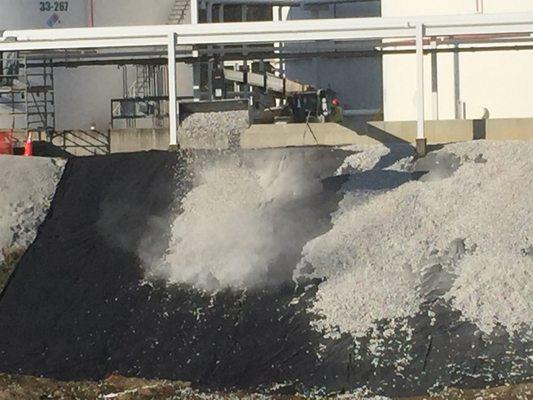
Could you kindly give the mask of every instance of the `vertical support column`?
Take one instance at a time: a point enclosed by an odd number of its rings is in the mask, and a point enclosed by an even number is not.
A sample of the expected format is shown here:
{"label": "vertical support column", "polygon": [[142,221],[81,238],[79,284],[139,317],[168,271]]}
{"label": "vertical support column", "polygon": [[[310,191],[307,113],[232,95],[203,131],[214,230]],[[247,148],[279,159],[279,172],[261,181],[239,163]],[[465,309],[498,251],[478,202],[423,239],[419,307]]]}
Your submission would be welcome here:
{"label": "vertical support column", "polygon": [[458,42],[454,44],[455,49],[453,54],[454,74],[454,89],[455,111],[455,119],[463,119],[464,117],[463,108],[461,98],[461,88],[460,73],[459,44]]}
{"label": "vertical support column", "polygon": [[[198,62],[194,62],[192,66],[193,70],[193,101],[199,101],[200,99],[201,70],[201,66]],[[191,0],[191,24],[195,25],[199,23],[198,10],[198,0]],[[193,50],[193,56],[198,57],[198,52]]]}
{"label": "vertical support column", "polygon": [[433,113],[432,117],[435,121],[439,119],[439,109],[438,86],[438,61],[436,49],[437,49],[437,43],[435,39],[431,43],[431,47],[434,51],[431,54],[431,64],[432,84],[431,82],[432,90],[432,105]]}
{"label": "vertical support column", "polygon": [[416,48],[417,70],[417,125],[416,146],[417,154],[422,157],[426,155],[426,149],[427,141],[425,135],[425,124],[424,93],[424,54],[423,50],[424,46],[424,32],[425,28],[423,24],[418,24],[416,27]]}
{"label": "vertical support column", "polygon": [[176,33],[170,33],[168,39],[168,77],[169,109],[169,127],[170,143],[169,150],[177,149],[178,145],[177,137],[178,121],[178,105],[177,100],[176,77]]}
{"label": "vertical support column", "polygon": [[206,19],[207,23],[212,23],[213,17],[213,4],[210,2],[209,1],[206,5]]}
{"label": "vertical support column", "polygon": [[124,65],[122,67],[122,77],[123,83],[122,81],[123,91],[123,98],[125,98],[129,97],[128,94],[128,86],[129,88],[128,79],[128,72],[127,67],[128,66]]}
{"label": "vertical support column", "polygon": [[[217,68],[224,68],[225,64],[224,59],[225,55],[224,50],[224,45],[220,45],[219,48],[220,58],[219,56]],[[220,4],[219,6],[218,13],[218,22],[220,23],[224,23],[224,15],[225,9],[224,4]],[[225,97],[225,90],[223,90],[223,94],[222,95],[224,99]]]}
{"label": "vertical support column", "polygon": [[200,88],[201,78],[201,66],[199,62],[195,62],[193,65],[193,101],[200,101],[201,92]]}
{"label": "vertical support column", "polygon": [[[207,46],[209,62],[208,63],[207,78],[208,96],[208,100],[213,101],[213,63],[212,59],[213,55],[213,48],[212,44]],[[207,23],[213,23],[213,4],[209,1],[206,6],[207,6],[206,15]]]}
{"label": "vertical support column", "polygon": [[[242,91],[241,97],[250,99],[249,92],[250,94],[250,88],[247,84],[248,78],[248,67],[247,58],[248,54],[247,45],[243,44],[242,47],[242,53],[244,57],[242,64],[242,68],[246,76],[245,82],[241,86],[241,93]],[[241,22],[247,22],[248,18],[248,5],[243,4],[241,8]]]}
{"label": "vertical support column", "polygon": [[191,24],[196,25],[194,24],[198,24],[198,0],[190,0],[191,12]]}
{"label": "vertical support column", "polygon": [[484,7],[483,0],[476,0],[476,13],[483,13],[484,11]]}
{"label": "vertical support column", "polygon": [[214,62],[214,58],[210,57],[208,61],[207,69],[207,73],[208,85],[207,83],[208,91],[208,100],[213,101],[214,99],[213,93],[214,91],[213,82]]}
{"label": "vertical support column", "polygon": [[[233,98],[238,99],[239,97],[238,93],[240,90],[240,86],[238,82],[236,80],[233,85],[233,89],[234,93]],[[239,71],[239,63],[234,63],[234,71]]]}
{"label": "vertical support column", "polygon": [[[281,6],[272,6],[273,21],[278,23],[281,19]],[[281,75],[281,60],[278,58],[276,58],[274,64],[274,68],[277,70],[273,73],[280,78]],[[280,42],[274,42],[273,44],[274,50],[274,54],[279,54]],[[279,107],[281,103],[281,99],[277,97],[275,99],[275,103],[277,107]]]}
{"label": "vertical support column", "polygon": [[93,0],[89,0],[88,3],[88,27],[94,27],[94,2]]}

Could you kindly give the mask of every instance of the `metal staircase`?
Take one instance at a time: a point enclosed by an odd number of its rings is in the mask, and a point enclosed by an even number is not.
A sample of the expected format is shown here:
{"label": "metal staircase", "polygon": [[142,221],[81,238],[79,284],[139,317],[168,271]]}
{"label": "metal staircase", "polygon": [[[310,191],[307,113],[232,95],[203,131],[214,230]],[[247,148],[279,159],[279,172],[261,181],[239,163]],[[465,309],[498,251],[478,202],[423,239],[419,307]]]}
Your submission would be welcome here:
{"label": "metal staircase", "polygon": [[187,12],[190,7],[190,1],[196,1],[194,0],[176,0],[170,12],[168,19],[167,24],[171,25],[175,25],[183,23],[187,14]]}

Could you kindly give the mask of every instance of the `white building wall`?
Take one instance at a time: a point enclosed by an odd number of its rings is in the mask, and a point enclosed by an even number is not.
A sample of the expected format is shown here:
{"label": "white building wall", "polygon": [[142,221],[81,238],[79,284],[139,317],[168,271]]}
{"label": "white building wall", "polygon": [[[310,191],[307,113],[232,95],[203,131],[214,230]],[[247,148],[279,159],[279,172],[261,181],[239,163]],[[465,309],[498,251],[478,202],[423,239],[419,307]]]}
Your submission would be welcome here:
{"label": "white building wall", "polygon": [[[71,129],[87,129],[94,123],[98,129],[106,130],[110,121],[110,99],[122,97],[122,70],[114,66],[99,67],[59,68],[55,69],[56,126],[58,130]],[[68,0],[68,11],[57,11],[53,9],[41,11],[43,0],[0,0],[0,30],[13,29],[50,28],[47,23],[55,12],[59,16],[58,21],[53,25],[53,29],[72,27],[86,27],[89,19],[88,0]],[[166,24],[174,0],[94,0],[94,26],[118,26],[160,24]],[[178,95],[192,95],[192,67],[178,64]],[[0,119],[0,127],[10,127],[12,122]],[[50,5],[54,9],[56,1],[50,1]],[[17,127],[21,127],[22,122],[18,121]]]}
{"label": "white building wall", "polygon": [[[487,110],[491,118],[516,118],[533,116],[533,75],[530,71],[533,60],[533,50],[520,51],[441,53],[437,55],[438,101],[438,110],[436,110],[435,99],[432,95],[431,74],[431,55],[425,55],[425,113],[427,119],[481,118]],[[384,17],[416,15],[446,15],[481,12],[488,13],[533,12],[533,1],[527,0],[397,0],[382,0],[382,12]],[[414,54],[410,55],[388,55],[383,58],[384,110],[385,120],[416,120],[416,62]]]}

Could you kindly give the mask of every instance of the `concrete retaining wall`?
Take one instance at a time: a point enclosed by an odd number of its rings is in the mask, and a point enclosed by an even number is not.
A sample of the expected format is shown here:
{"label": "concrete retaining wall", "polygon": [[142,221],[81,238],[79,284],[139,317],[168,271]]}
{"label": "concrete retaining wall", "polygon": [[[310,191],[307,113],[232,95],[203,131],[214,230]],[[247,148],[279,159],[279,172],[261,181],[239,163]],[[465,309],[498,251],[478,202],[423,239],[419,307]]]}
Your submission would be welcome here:
{"label": "concrete retaining wall", "polygon": [[[342,125],[332,123],[318,124],[310,124],[260,125],[254,125],[245,132],[241,139],[241,146],[245,148],[279,147],[292,146],[369,144],[403,142],[414,143],[416,136],[416,121],[399,121],[389,122],[379,121],[366,123],[365,122],[347,122]],[[498,140],[533,140],[533,118],[520,119],[459,120],[426,121],[426,135],[429,144],[447,143],[477,139]]]}
{"label": "concrete retaining wall", "polygon": [[[414,143],[416,134],[416,122],[410,121],[385,122],[379,121],[366,123],[362,122],[348,121],[342,125],[333,123],[289,124],[274,124],[252,125],[241,135],[240,144],[242,148],[263,148],[324,145],[322,146],[336,146],[356,144],[372,144],[401,142]],[[518,119],[458,120],[426,121],[426,133],[429,144],[436,144],[480,139],[495,140],[533,140],[533,118]],[[165,150],[169,148],[169,138],[168,129],[114,129],[109,132],[111,153],[142,151],[154,149]],[[182,148],[194,148],[194,141],[189,137],[181,141]],[[87,155],[92,153],[85,150],[69,148],[68,151],[76,155]],[[16,135],[22,142],[25,138],[25,132],[17,130]],[[60,141],[54,140],[55,145],[61,146]],[[80,131],[76,131],[79,136]]]}
{"label": "concrete retaining wall", "polygon": [[110,131],[111,153],[129,152],[149,150],[167,150],[169,146],[169,134],[168,129],[114,129]]}

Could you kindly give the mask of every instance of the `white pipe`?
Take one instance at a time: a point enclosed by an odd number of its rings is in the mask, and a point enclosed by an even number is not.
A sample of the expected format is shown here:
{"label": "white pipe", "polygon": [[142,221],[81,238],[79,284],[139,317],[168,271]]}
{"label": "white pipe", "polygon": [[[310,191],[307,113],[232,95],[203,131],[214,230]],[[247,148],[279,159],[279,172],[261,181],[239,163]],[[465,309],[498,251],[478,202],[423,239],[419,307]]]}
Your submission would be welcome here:
{"label": "white pipe", "polygon": [[21,41],[0,41],[0,51],[19,51],[42,50],[57,50],[72,49],[117,48],[140,47],[166,46],[167,42],[166,37],[153,37],[149,38],[126,38],[114,39],[70,40]]}
{"label": "white pipe", "polygon": [[[499,14],[440,16],[396,18],[360,18],[263,22],[143,26],[57,29],[23,30],[10,30],[4,32],[0,41],[0,50],[12,51],[19,50],[40,50],[64,48],[86,48],[166,45],[167,38],[170,33],[177,34],[177,45],[212,44],[240,44],[327,40],[352,40],[398,38],[415,38],[416,20],[424,24],[427,36],[438,37],[443,35],[468,34],[472,35],[487,34],[493,35],[525,32],[529,33],[533,32],[533,13],[525,14]],[[121,42],[113,39],[126,39]]]}
{"label": "white pipe", "polygon": [[175,146],[178,144],[177,137],[177,132],[178,126],[177,121],[178,111],[176,81],[176,35],[172,32],[168,37],[168,69],[169,115],[169,124],[170,146]]}
{"label": "white pipe", "polygon": [[424,104],[424,55],[423,53],[424,27],[423,23],[416,26],[416,47],[417,69],[417,139],[425,139],[425,126],[424,119],[425,121]]}
{"label": "white pipe", "polygon": [[255,42],[271,42],[270,38],[260,39],[261,35],[269,36],[277,33],[281,41],[296,41],[305,39],[305,35],[312,36],[314,40],[325,40],[338,38],[353,39],[401,37],[413,37],[412,30],[420,23],[425,24],[427,36],[439,36],[463,34],[489,34],[533,32],[533,13],[516,13],[512,14],[476,14],[466,15],[384,18],[358,18],[284,21],[276,22],[260,22],[164,25],[116,27],[81,28],[22,30],[6,30],[3,35],[3,39],[11,37],[21,40],[93,39],[131,37],[154,37],[165,36],[172,32],[178,34],[178,44],[212,43],[216,44],[228,40],[224,37],[242,37],[235,40],[235,44],[245,42],[256,35],[260,37],[251,39]]}

